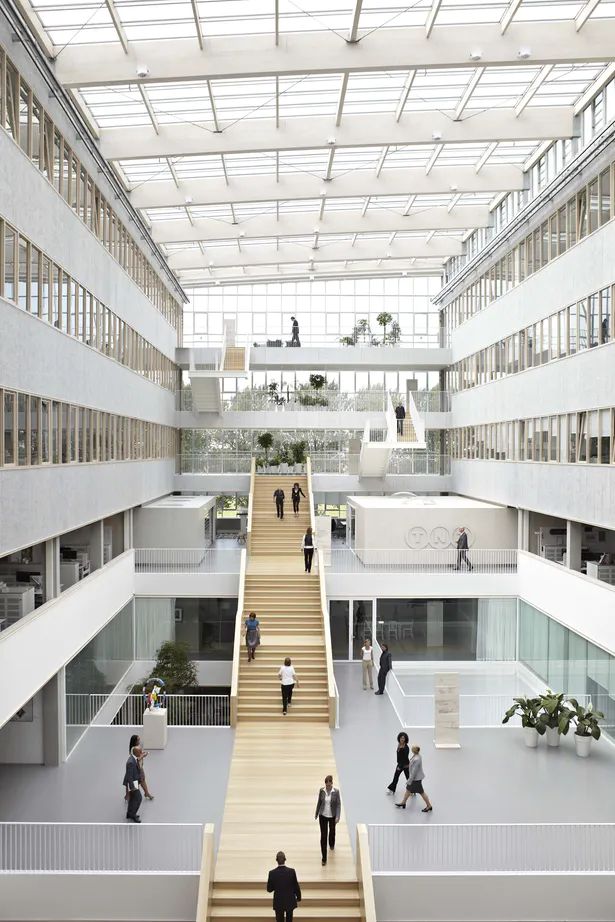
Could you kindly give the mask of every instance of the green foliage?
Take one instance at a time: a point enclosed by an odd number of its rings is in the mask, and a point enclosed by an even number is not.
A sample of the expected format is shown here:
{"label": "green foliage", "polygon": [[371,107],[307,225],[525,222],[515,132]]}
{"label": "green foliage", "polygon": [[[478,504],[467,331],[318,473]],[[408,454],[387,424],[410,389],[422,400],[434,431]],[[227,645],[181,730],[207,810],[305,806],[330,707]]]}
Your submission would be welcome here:
{"label": "green foliage", "polygon": [[382,341],[383,345],[387,343],[387,326],[391,323],[393,319],[393,315],[389,312],[383,311],[377,315],[376,319],[378,324],[383,327],[383,337]]}
{"label": "green foliage", "polygon": [[568,733],[571,719],[573,715],[569,708],[566,705],[564,699],[564,693],[555,693],[548,688],[545,693],[539,697],[541,708],[541,712],[539,716],[539,723],[546,728],[557,729],[560,734],[565,735]]}
{"label": "green foliage", "polygon": [[576,726],[575,735],[586,737],[591,737],[597,741],[601,735],[601,729],[599,725],[599,721],[604,719],[604,715],[601,711],[595,710],[590,702],[589,706],[585,709],[576,699],[572,698],[567,702],[571,707],[572,720]]}
{"label": "green foliage", "polygon": [[188,654],[188,645],[182,642],[166,641],[160,647],[157,652],[157,660],[150,677],[145,682],[154,677],[160,677],[165,683],[165,689],[167,693],[172,694],[198,686],[196,666],[190,660]]}
{"label": "green foliage", "polygon": [[294,464],[304,464],[306,461],[306,457],[307,441],[303,440],[292,443],[289,447]]}
{"label": "green foliage", "polygon": [[391,325],[389,332],[386,335],[386,339],[390,344],[395,345],[400,342],[401,336],[401,329],[400,325],[398,321],[394,320]]}
{"label": "green foliage", "polygon": [[341,345],[352,346],[356,345],[356,337],[350,335],[346,335],[341,337],[339,341]]}
{"label": "green foliage", "polygon": [[315,390],[320,390],[325,386],[326,382],[326,377],[321,374],[316,373],[314,374],[310,374],[309,379],[310,386]]}
{"label": "green foliage", "polygon": [[304,406],[328,406],[328,400],[324,396],[314,395],[308,393],[304,394],[298,393],[298,399],[299,403]]}
{"label": "green foliage", "polygon": [[265,432],[258,436],[257,441],[258,446],[264,451],[266,460],[268,460],[268,453],[272,446],[274,441],[273,436],[270,432]]}
{"label": "green foliage", "polygon": [[503,724],[507,723],[513,716],[517,715],[521,717],[522,727],[532,728],[536,729],[540,736],[545,734],[546,727],[541,724],[539,718],[541,707],[541,699],[537,697],[533,698],[521,697],[513,698],[513,705],[506,712],[502,722]]}

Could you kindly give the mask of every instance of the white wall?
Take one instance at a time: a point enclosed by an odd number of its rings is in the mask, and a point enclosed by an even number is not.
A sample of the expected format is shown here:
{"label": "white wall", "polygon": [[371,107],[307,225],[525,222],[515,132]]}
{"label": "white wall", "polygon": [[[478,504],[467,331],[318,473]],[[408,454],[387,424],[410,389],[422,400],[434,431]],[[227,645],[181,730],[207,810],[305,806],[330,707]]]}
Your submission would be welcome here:
{"label": "white wall", "polygon": [[4,922],[31,922],[36,919],[51,922],[124,922],[188,922],[195,919],[199,882],[199,874],[166,874],[157,872],[150,874],[139,873],[95,874],[32,873],[26,874],[2,874],[1,881],[0,919]]}
{"label": "white wall", "polygon": [[176,425],[175,396],[170,391],[150,382],[140,375],[7,301],[0,299],[0,326],[2,333],[0,348],[1,386],[119,414],[172,426]]}
{"label": "white wall", "polygon": [[9,721],[0,730],[0,764],[14,763],[21,764],[44,764],[43,725],[43,714],[42,693],[38,693],[32,700],[33,721]]}
{"label": "white wall", "polygon": [[9,468],[0,469],[0,555],[6,554],[119,512],[169,493],[173,485],[175,462],[171,459],[153,461],[132,461],[42,466],[21,469]]}
{"label": "white wall", "polygon": [[452,334],[452,361],[455,362],[541,319],[613,282],[613,253],[615,249],[615,221],[611,221],[582,240],[573,248],[552,261],[529,278],[457,328]]}
{"label": "white wall", "polygon": [[335,573],[326,568],[326,581],[327,597],[341,599],[356,598],[360,599],[381,598],[466,598],[516,596],[518,584],[516,574],[484,574],[464,571],[444,574],[422,574],[399,571],[368,571],[356,573]]}
{"label": "white wall", "polygon": [[133,596],[134,572],[134,552],[128,551],[68,590],[59,597],[47,603],[0,634],[0,672],[3,690],[0,700],[0,727],[95,636]]}
{"label": "white wall", "polygon": [[612,406],[615,402],[615,380],[613,374],[615,363],[615,341],[535,368],[452,395],[452,427],[526,418]]}
{"label": "white wall", "polygon": [[[369,492],[389,493],[403,491],[422,493],[433,493],[448,492],[452,490],[452,478],[449,474],[444,476],[432,475],[390,475],[383,479],[374,478],[361,480],[357,475],[340,474],[312,474],[313,492],[340,492],[346,494],[359,494]],[[217,494],[231,492],[248,493],[250,480],[249,474],[175,474],[173,489],[186,492],[196,492]]]}
{"label": "white wall", "polygon": [[434,528],[444,527],[450,536],[459,526],[464,525],[471,531],[474,548],[515,548],[517,543],[517,515],[515,510],[504,508],[465,508],[436,506],[432,507],[409,506],[401,508],[367,508],[357,505],[355,509],[357,554],[364,549],[409,549],[405,537],[412,527],[424,528],[429,536]]}
{"label": "white wall", "polygon": [[376,349],[365,347],[348,347],[339,345],[330,347],[317,347],[305,346],[300,349],[274,348],[250,348],[250,368],[254,370],[264,370],[280,368],[312,370],[340,369],[344,370],[383,369],[392,371],[437,370],[448,366],[451,361],[451,350],[438,348],[385,347]]}
{"label": "white wall", "polygon": [[454,490],[461,494],[485,500],[531,510],[560,518],[569,519],[606,528],[615,529],[615,468],[607,465],[573,464],[479,460],[454,460],[452,464]]}
{"label": "white wall", "polygon": [[215,504],[215,497],[211,501],[200,506],[171,506],[166,507],[154,506],[145,506],[134,510],[133,533],[135,548],[188,548],[203,549],[205,542],[205,522],[208,518],[211,509]]}
{"label": "white wall", "polygon": [[311,410],[300,411],[272,410],[257,410],[255,411],[225,411],[221,416],[215,413],[197,413],[190,411],[178,412],[178,425],[182,428],[233,429],[254,429],[265,430],[288,429],[348,429],[363,430],[367,421],[371,422],[374,428],[385,428],[386,424],[384,412],[370,412]]}
{"label": "white wall", "polygon": [[237,597],[239,588],[239,571],[227,574],[213,572],[193,573],[135,573],[134,582],[135,595],[149,597],[195,597],[199,598],[214,597]]}
{"label": "white wall", "polygon": [[518,593],[520,597],[549,616],[615,656],[615,588],[528,553],[518,552]]}
{"label": "white wall", "polygon": [[615,903],[615,875],[566,874],[509,875],[501,874],[486,875],[472,874],[390,875],[378,874],[373,877],[378,922],[517,922],[530,919],[534,922],[553,922],[564,919],[570,922],[612,922]]}

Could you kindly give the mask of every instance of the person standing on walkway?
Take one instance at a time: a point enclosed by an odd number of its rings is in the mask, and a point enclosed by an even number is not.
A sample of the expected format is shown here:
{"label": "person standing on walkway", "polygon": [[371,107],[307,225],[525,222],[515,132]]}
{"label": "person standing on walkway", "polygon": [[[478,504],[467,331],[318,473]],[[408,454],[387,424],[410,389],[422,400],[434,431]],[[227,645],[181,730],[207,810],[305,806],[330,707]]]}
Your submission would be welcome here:
{"label": "person standing on walkway", "polygon": [[401,400],[395,408],[395,414],[397,422],[397,435],[403,435],[404,420],[406,416],[406,412]]}
{"label": "person standing on walkway", "polygon": [[315,818],[319,820],[320,828],[320,842],[323,867],[327,862],[327,838],[330,851],[334,851],[335,845],[336,826],[339,821],[341,813],[341,800],[339,791],[333,787],[333,779],[332,775],[326,775],[324,787],[320,789],[316,805]]}
{"label": "person standing on walkway", "polygon": [[146,799],[153,800],[154,796],[150,794],[147,783],[144,770],[144,758],[148,756],[149,752],[144,750],[139,734],[132,734],[129,745],[129,753],[131,753],[134,747],[138,747],[140,750],[140,754],[138,757],[138,761],[140,774],[139,779],[140,786]]}
{"label": "person standing on walkway", "polygon": [[301,496],[305,498],[305,494],[304,494],[300,485],[296,482],[293,486],[291,492],[291,496],[294,514],[297,515],[299,514],[300,499]]}
{"label": "person standing on walkway", "polygon": [[387,674],[392,668],[392,657],[387,644],[381,644],[381,654],[379,663],[378,682],[378,691],[375,692],[376,695],[384,695]]}
{"label": "person standing on walkway", "polygon": [[373,652],[373,648],[369,637],[366,637],[361,650],[362,660],[362,674],[363,690],[367,690],[369,684],[369,689],[373,690],[373,669],[374,663]]}
{"label": "person standing on walkway", "polygon": [[273,893],[273,909],[275,914],[276,922],[292,922],[294,910],[301,899],[301,892],[295,870],[285,866],[286,858],[284,852],[280,851],[276,855],[277,867],[269,872],[266,888],[268,893]]}
{"label": "person standing on walkway", "polygon": [[294,687],[299,685],[299,681],[291,661],[291,657],[286,657],[283,664],[280,668],[278,673],[281,684],[282,710],[283,715],[286,715],[288,707],[292,702],[292,696]]}
{"label": "person standing on walkway", "polygon": [[142,796],[139,788],[140,780],[140,773],[138,757],[141,748],[134,746],[127,762],[123,781],[128,797],[127,811],[126,818],[131,821],[137,823],[141,823],[141,819],[137,814],[142,802]]}
{"label": "person standing on walkway", "polygon": [[409,778],[406,785],[406,791],[403,799],[401,803],[396,803],[396,806],[405,809],[407,800],[414,795],[419,793],[425,804],[425,808],[421,811],[424,813],[432,812],[433,808],[429,798],[423,787],[422,782],[425,778],[425,774],[422,767],[422,758],[420,755],[420,746],[412,745],[412,755],[409,765]]}
{"label": "person standing on walkway", "polygon": [[299,326],[298,322],[294,316],[291,316],[292,326],[292,331],[291,346],[296,347],[300,347],[299,332]]}
{"label": "person standing on walkway", "polygon": [[408,735],[404,732],[400,732],[397,736],[396,767],[393,779],[387,788],[387,793],[395,794],[399,778],[402,773],[405,774],[406,779],[409,780],[409,764],[410,760],[409,739]]}
{"label": "person standing on walkway", "polygon": [[460,533],[457,542],[457,564],[456,569],[460,571],[462,561],[465,563],[469,571],[473,571],[473,567],[467,555],[468,545],[468,536],[465,527],[461,526],[459,530]]}
{"label": "person standing on walkway", "polygon": [[254,612],[250,612],[248,617],[245,622],[245,636],[248,658],[248,662],[254,660],[256,647],[260,644],[260,633],[259,622]]}
{"label": "person standing on walkway", "polygon": [[311,573],[312,563],[315,547],[314,538],[312,528],[308,526],[302,540],[301,548],[304,554],[305,572],[307,573]]}
{"label": "person standing on walkway", "polygon": [[284,515],[284,504],[285,496],[284,492],[282,488],[278,488],[273,492],[273,497],[275,501],[276,507],[276,513],[278,518],[283,519]]}

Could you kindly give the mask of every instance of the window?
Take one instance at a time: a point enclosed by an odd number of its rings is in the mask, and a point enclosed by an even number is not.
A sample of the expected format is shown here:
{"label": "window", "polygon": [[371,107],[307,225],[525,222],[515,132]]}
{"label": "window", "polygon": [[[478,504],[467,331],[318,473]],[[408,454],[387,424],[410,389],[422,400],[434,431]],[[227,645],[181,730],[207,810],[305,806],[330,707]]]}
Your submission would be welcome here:
{"label": "window", "polygon": [[16,428],[16,408],[15,410],[16,397],[15,393],[5,391],[3,403],[4,415],[4,465],[14,465],[16,462],[16,448],[15,444]]}
{"label": "window", "polygon": [[4,297],[8,300],[16,302],[16,268],[17,264],[16,255],[17,234],[6,224],[4,224]]}
{"label": "window", "polygon": [[27,310],[29,306],[28,301],[28,267],[29,255],[28,250],[29,246],[26,240],[19,236],[18,245],[18,304],[20,308]]}

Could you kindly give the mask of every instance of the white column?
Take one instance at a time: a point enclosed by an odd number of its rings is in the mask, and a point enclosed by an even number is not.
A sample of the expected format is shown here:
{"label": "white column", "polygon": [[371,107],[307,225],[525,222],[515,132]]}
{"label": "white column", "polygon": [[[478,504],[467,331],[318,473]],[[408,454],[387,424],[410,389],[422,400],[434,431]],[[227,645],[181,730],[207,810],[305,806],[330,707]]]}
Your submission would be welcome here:
{"label": "white column", "polygon": [[577,571],[581,571],[581,553],[583,533],[583,524],[568,520],[567,523],[567,539],[566,562],[567,568]]}
{"label": "white column", "polygon": [[427,602],[427,647],[441,647],[443,643],[443,601],[436,600]]}
{"label": "white column", "polygon": [[528,510],[518,509],[518,538],[517,545],[519,550],[530,551],[530,514]]}
{"label": "white column", "polygon": [[103,521],[101,520],[92,524],[91,528],[90,549],[89,553],[90,555],[91,571],[99,569],[103,566],[103,548],[104,538]]}
{"label": "white column", "polygon": [[60,592],[60,571],[59,567],[60,555],[59,538],[53,538],[46,541],[44,547],[44,567],[45,571],[44,586],[44,602],[48,601],[58,596]]}
{"label": "white column", "polygon": [[125,551],[131,549],[133,546],[133,509],[128,509],[124,511],[123,520],[123,539],[124,543],[123,550]]}
{"label": "white column", "polygon": [[65,693],[65,670],[61,669],[42,689],[43,719],[43,747],[44,765],[57,766],[66,760],[66,716]]}

